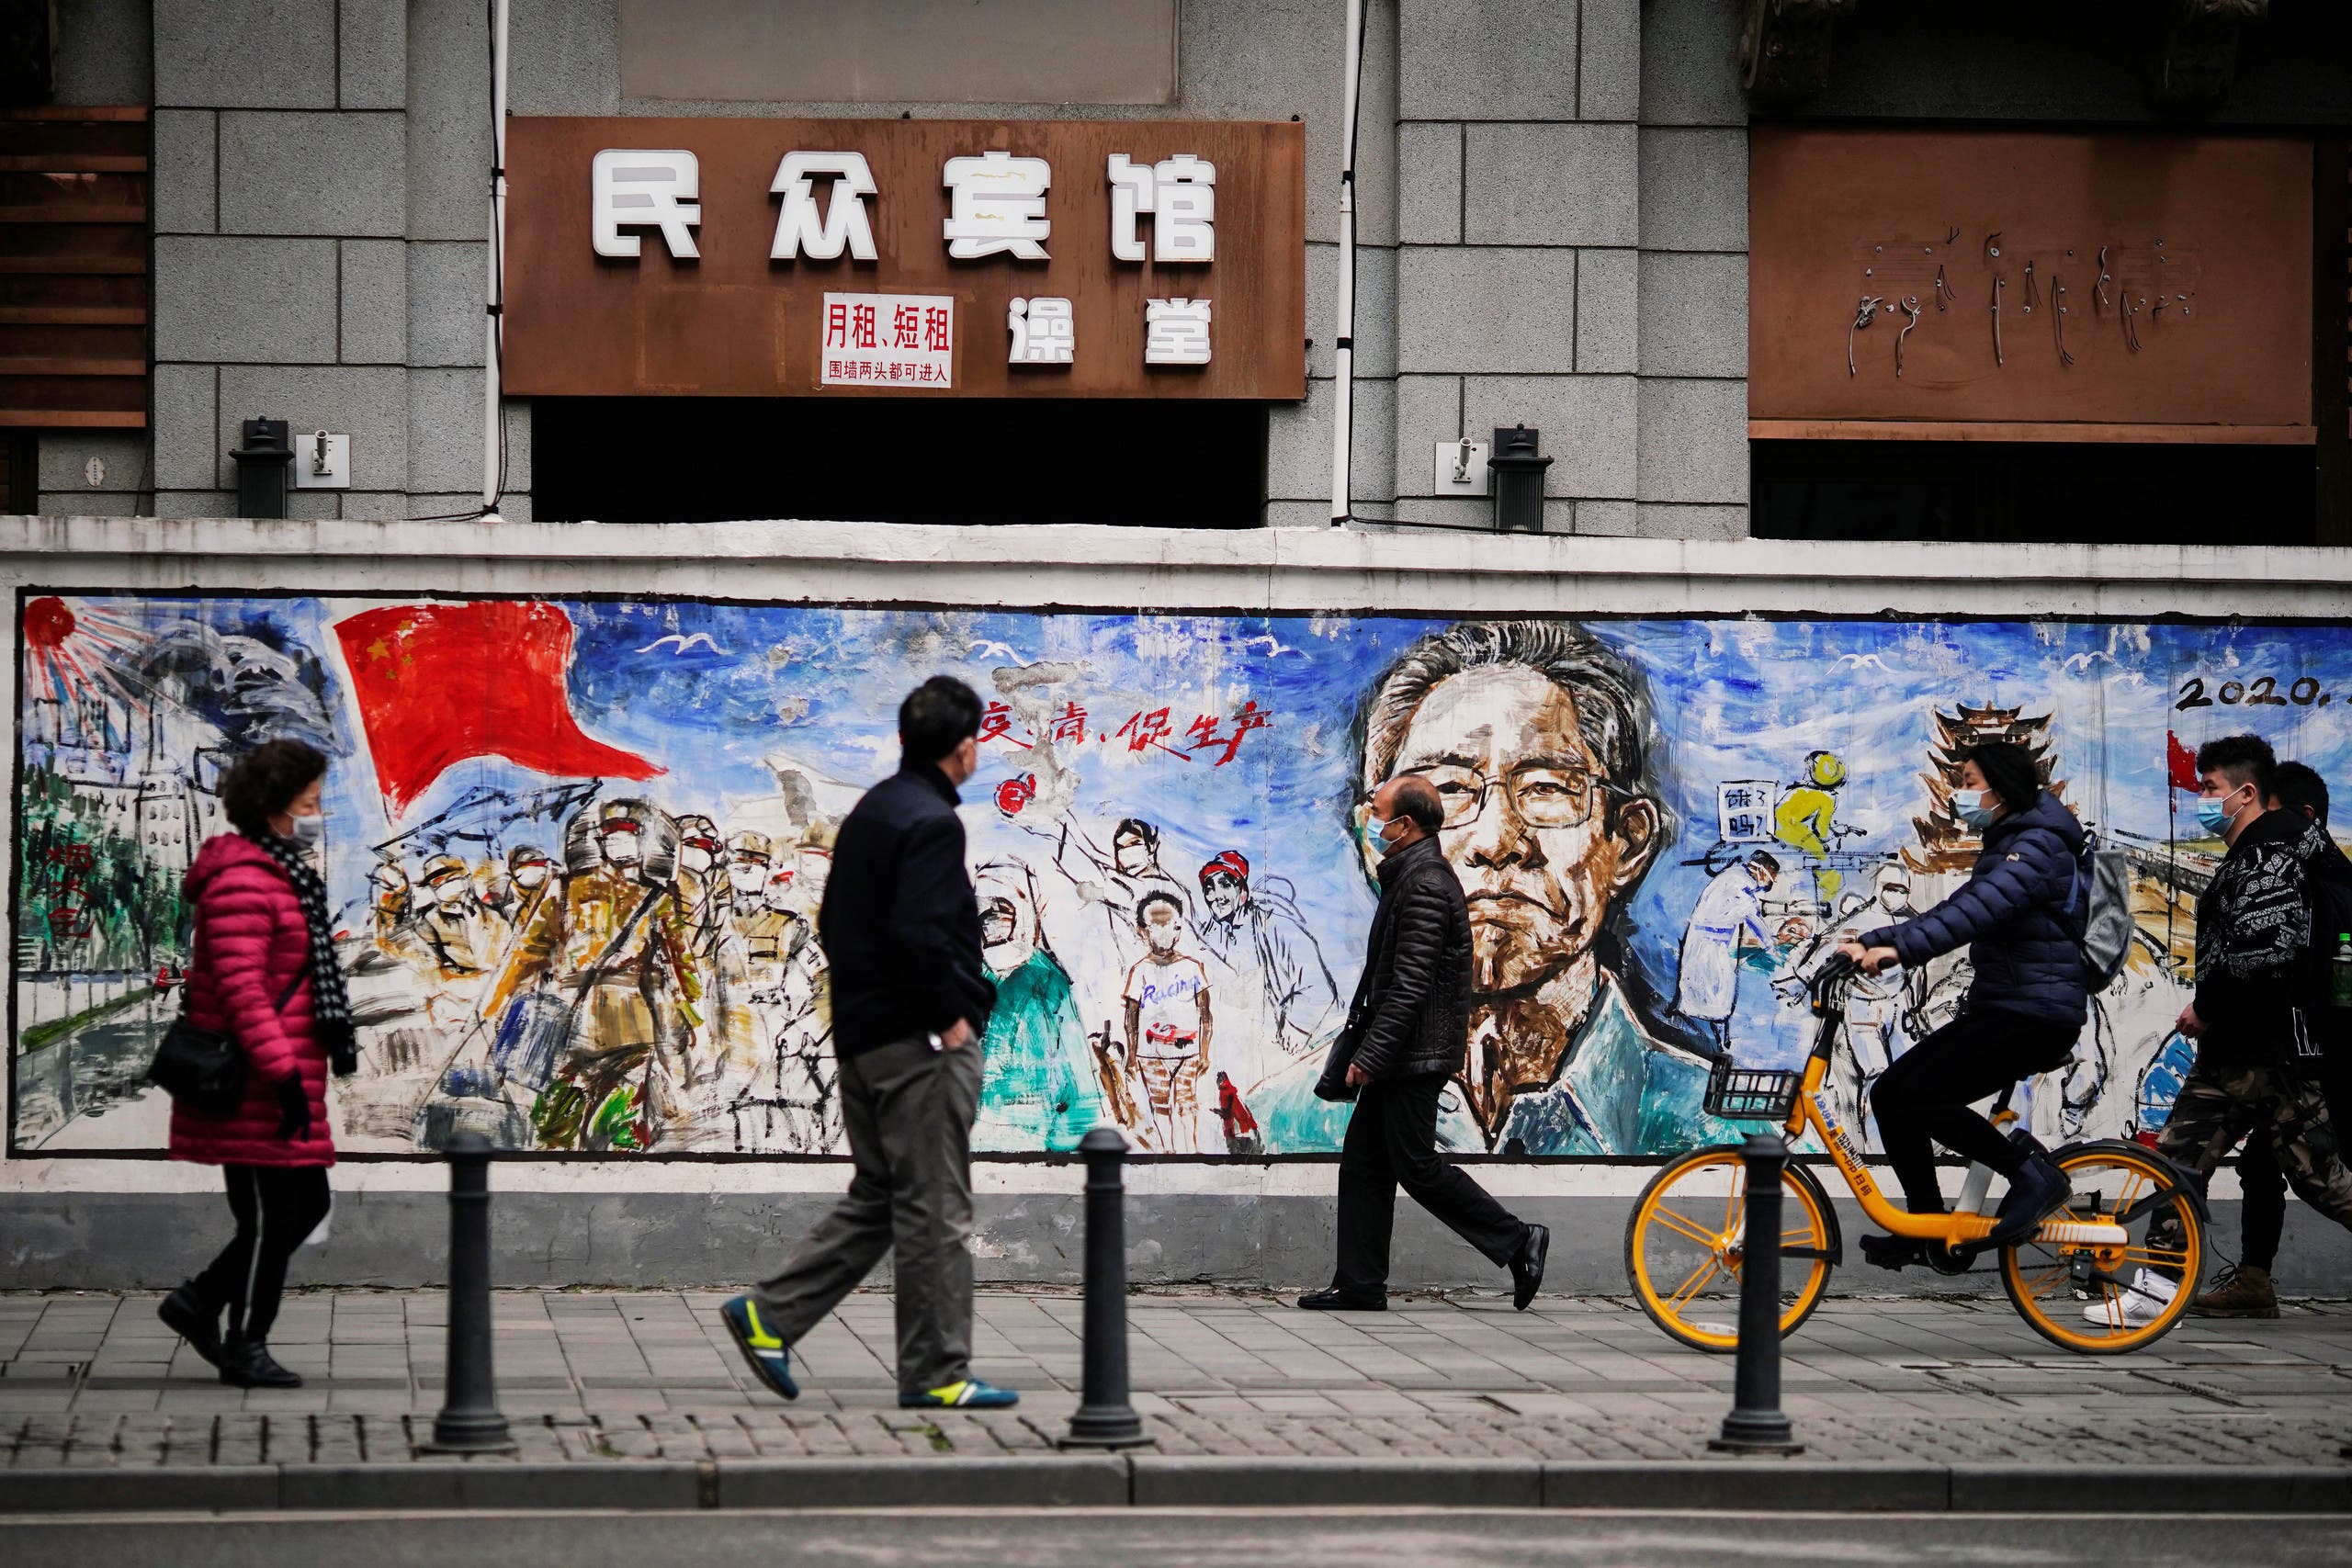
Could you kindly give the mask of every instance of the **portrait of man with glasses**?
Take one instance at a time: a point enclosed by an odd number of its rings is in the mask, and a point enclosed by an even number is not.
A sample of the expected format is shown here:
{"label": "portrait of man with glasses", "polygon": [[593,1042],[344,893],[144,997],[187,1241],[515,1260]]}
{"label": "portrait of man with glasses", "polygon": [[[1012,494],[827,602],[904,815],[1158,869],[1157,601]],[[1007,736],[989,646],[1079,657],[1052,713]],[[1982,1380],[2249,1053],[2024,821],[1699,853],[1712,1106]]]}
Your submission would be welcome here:
{"label": "portrait of man with glasses", "polygon": [[1654,1154],[1706,1143],[1715,1130],[1701,1110],[1707,1062],[1644,1022],[1606,959],[1610,925],[1667,843],[1672,827],[1650,774],[1657,747],[1649,696],[1640,673],[1620,654],[1570,622],[1518,620],[1460,623],[1412,644],[1381,677],[1363,712],[1360,784],[1363,801],[1390,778],[1415,773],[1435,787],[1444,808],[1439,843],[1464,887],[1473,939],[1473,1004],[1468,1066],[1440,1111],[1441,1146],[1536,1155]]}

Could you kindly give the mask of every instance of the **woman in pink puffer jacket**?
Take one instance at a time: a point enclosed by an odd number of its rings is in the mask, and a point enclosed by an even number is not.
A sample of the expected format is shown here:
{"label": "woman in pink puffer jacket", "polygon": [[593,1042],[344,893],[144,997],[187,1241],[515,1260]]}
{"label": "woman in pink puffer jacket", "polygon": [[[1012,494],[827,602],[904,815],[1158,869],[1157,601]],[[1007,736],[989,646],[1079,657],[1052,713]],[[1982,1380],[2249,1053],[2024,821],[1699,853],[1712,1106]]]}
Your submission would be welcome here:
{"label": "woman in pink puffer jacket", "polygon": [[268,1354],[266,1335],[276,1318],[289,1256],[325,1217],[331,1205],[326,1169],[335,1159],[324,1096],[331,1066],[348,1071],[352,1037],[341,976],[335,967],[323,887],[305,854],[318,846],[325,757],[300,741],[267,741],[232,769],[220,786],[223,807],[236,830],[204,843],[185,882],[196,932],[185,1005],[191,1024],[229,1036],[249,1057],[243,1103],[230,1114],[209,1115],[174,1104],[169,1145],[172,1158],[221,1167],[237,1232],[207,1269],[166,1296],[158,1314],[233,1386],[291,1388],[302,1381]]}

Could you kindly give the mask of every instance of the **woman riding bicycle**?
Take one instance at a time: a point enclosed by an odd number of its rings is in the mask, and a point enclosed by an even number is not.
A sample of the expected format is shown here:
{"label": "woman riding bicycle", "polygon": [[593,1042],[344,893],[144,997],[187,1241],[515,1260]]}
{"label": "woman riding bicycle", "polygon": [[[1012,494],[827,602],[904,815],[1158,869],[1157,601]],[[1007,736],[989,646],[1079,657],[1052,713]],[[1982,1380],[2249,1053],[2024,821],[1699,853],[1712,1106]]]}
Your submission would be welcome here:
{"label": "woman riding bicycle", "polygon": [[[1883,1147],[1913,1213],[1945,1213],[1930,1139],[2007,1179],[2009,1188],[1986,1246],[1994,1248],[2028,1235],[2070,1196],[2069,1179],[2044,1153],[2012,1143],[1969,1104],[2066,1064],[2087,1014],[2082,915],[2069,908],[2086,832],[2060,798],[2041,787],[2036,763],[2025,747],[1989,741],[1966,750],[1951,806],[1962,824],[1982,834],[1983,848],[1966,885],[1938,906],[1900,923],[1866,931],[1838,950],[1873,975],[1896,963],[1914,967],[1967,944],[1973,976],[1957,1016],[1892,1063],[1871,1095]],[[1860,1244],[1870,1262],[1894,1269],[1927,1262],[1929,1242],[1870,1235]]]}

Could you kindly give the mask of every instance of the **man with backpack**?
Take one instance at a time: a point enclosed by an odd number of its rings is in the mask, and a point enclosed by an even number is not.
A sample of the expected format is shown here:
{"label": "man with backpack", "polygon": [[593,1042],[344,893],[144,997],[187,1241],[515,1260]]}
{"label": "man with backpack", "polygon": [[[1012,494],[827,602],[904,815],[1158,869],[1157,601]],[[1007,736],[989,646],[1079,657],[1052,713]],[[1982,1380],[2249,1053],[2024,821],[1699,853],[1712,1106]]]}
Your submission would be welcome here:
{"label": "man with backpack", "polygon": [[[2290,761],[2277,767],[2268,802],[2271,810],[2305,823],[2294,850],[2306,873],[2313,921],[2300,982],[2292,1065],[2300,1076],[2317,1077],[2332,1130],[2352,1107],[2352,1007],[2340,1006],[2334,993],[2334,962],[2344,934],[2352,931],[2352,863],[2327,831],[2329,795],[2325,782],[2307,764]],[[2209,1317],[2272,1319],[2279,1315],[2271,1274],[2283,1233],[2288,1178],[2269,1135],[2249,1136],[2238,1165],[2244,1194],[2241,1259],[2191,1303],[2190,1313]]]}
{"label": "man with backpack", "polygon": [[[2159,1137],[2158,1152],[2205,1179],[2242,1139],[2266,1137],[2283,1175],[2306,1204],[2352,1229],[2352,1174],[2342,1162],[2317,1076],[2301,1065],[2296,1043],[2303,980],[2312,944],[2312,878],[2306,863],[2310,822],[2299,813],[2269,809],[2278,765],[2268,743],[2249,733],[2210,741],[2197,754],[2199,823],[2227,849],[2198,906],[2195,997],[2177,1020],[2178,1032],[2198,1043],[2197,1055]],[[2143,1271],[2142,1288],[2127,1293],[2126,1318],[2134,1325],[2154,1316],[2172,1297]],[[2171,1238],[2152,1228],[2150,1247],[2165,1247]]]}

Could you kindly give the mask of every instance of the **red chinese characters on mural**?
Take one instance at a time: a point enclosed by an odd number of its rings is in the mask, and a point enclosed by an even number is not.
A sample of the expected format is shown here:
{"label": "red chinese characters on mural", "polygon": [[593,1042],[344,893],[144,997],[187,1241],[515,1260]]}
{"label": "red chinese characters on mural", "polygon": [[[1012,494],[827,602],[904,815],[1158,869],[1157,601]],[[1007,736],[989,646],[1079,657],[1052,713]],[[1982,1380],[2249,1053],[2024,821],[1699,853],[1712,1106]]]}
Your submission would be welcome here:
{"label": "red chinese characters on mural", "polygon": [[[1188,763],[1205,755],[1213,758],[1212,765],[1219,768],[1233,761],[1249,733],[1271,727],[1273,715],[1252,700],[1247,700],[1228,716],[1197,713],[1182,731],[1177,730],[1173,705],[1132,712],[1118,727],[1095,728],[1092,739],[1100,745],[1122,740],[1129,752],[1159,751]],[[1006,703],[990,702],[983,716],[978,739],[983,744],[1000,740],[1023,749],[1034,749],[1035,732],[1024,730],[1025,739],[1012,733],[1012,716]],[[1051,741],[1083,745],[1089,735],[1087,707],[1068,700],[1051,719],[1048,732]]]}
{"label": "red chinese characters on mural", "polygon": [[1001,701],[993,701],[987,705],[978,736],[978,742],[984,745],[992,740],[1002,739],[1023,749],[1031,749],[1031,743],[1015,738],[1010,733],[1012,717],[1009,706]]}
{"label": "red chinese characters on mural", "polygon": [[1233,761],[1246,735],[1252,730],[1269,727],[1271,716],[1251,701],[1245,701],[1241,708],[1231,716],[1232,729],[1227,734],[1218,734],[1219,721],[1215,715],[1200,715],[1186,731],[1186,738],[1194,741],[1192,750],[1194,756],[1221,746],[1224,750],[1213,765],[1221,767]]}
{"label": "red chinese characters on mural", "polygon": [[95,848],[87,843],[52,844],[45,855],[55,878],[51,890],[51,906],[48,918],[52,940],[70,941],[89,937],[95,926],[88,908],[89,874],[96,866]]}

